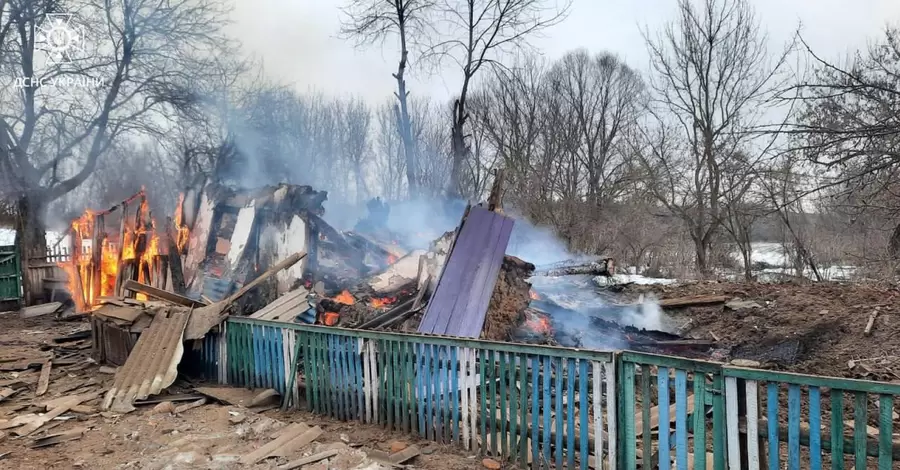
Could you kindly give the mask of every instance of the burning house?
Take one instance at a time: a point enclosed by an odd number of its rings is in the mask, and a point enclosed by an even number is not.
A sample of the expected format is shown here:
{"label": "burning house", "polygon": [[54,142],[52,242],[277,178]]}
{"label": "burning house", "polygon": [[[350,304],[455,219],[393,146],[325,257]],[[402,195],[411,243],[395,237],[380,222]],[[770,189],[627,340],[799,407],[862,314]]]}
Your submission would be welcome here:
{"label": "burning house", "polygon": [[[127,411],[134,401],[171,385],[186,347],[195,347],[229,315],[283,322],[297,322],[365,329],[381,329],[507,341],[592,346],[597,341],[573,336],[564,326],[573,313],[548,303],[530,284],[536,266],[506,253],[514,220],[497,210],[498,206],[468,206],[458,227],[435,239],[427,249],[413,249],[401,243],[404,234],[392,233],[384,222],[390,209],[378,199],[368,204],[369,214],[350,231],[339,231],[326,223],[323,204],[328,194],[309,187],[283,184],[251,190],[237,190],[213,184],[183,192],[173,217],[160,220],[151,214],[143,191],[105,212],[89,212],[72,224],[74,260],[66,267],[78,311],[91,313],[94,359],[122,366],[103,407]],[[613,268],[611,259],[586,265],[538,272],[538,276],[609,275]],[[623,329],[594,321],[583,330],[587,334],[623,336]],[[656,344],[667,339],[635,330],[633,338]]]}

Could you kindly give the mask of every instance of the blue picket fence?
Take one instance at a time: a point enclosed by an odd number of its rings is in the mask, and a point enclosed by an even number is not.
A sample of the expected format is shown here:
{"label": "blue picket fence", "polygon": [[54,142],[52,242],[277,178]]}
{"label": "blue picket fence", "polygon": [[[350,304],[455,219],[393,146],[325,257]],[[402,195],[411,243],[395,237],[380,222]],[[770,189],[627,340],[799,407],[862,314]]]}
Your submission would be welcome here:
{"label": "blue picket fence", "polygon": [[900,468],[900,439],[894,440],[894,397],[900,394],[900,385],[739,368],[716,363],[632,352],[603,352],[442,337],[343,329],[231,317],[217,334],[208,335],[199,351],[205,375],[212,380],[237,386],[274,388],[285,397],[284,408],[304,408],[342,420],[373,423],[442,443],[452,443],[522,468],[683,469],[787,469]]}

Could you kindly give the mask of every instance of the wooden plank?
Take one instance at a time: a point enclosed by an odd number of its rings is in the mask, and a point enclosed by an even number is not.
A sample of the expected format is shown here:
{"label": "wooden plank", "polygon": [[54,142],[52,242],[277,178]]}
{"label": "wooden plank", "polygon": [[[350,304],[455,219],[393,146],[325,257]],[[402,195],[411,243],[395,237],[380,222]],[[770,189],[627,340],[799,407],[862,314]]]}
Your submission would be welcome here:
{"label": "wooden plank", "polygon": [[[759,437],[758,421],[759,421],[758,383],[755,381],[746,381],[747,423],[747,449],[749,470],[760,470]],[[817,402],[814,410],[811,396],[810,403],[810,416],[815,415],[817,420],[820,412]],[[821,460],[821,454],[817,457]],[[818,435],[818,428],[815,433]],[[811,468],[821,468],[814,466]]]}
{"label": "wooden plank", "polygon": [[[658,435],[658,440],[659,470],[669,469],[671,464],[669,438],[671,421],[674,417],[669,404],[670,400],[669,387],[669,370],[665,367],[659,367],[657,378],[657,389],[659,417],[660,424],[665,423],[665,427],[660,426],[660,431]],[[646,439],[649,436],[642,436]]]}
{"label": "wooden plank", "polygon": [[105,317],[121,320],[130,323],[134,323],[144,312],[145,309],[127,306],[123,301],[121,306],[114,304],[103,305],[93,312],[94,314]]}
{"label": "wooden plank", "polygon": [[240,461],[241,465],[252,465],[264,459],[284,445],[306,432],[310,428],[304,423],[294,423],[282,431],[277,438],[272,440],[250,453],[243,456]]}
{"label": "wooden plank", "polygon": [[83,402],[96,397],[100,393],[93,393],[89,394],[71,396],[48,412],[39,416],[24,426],[14,431],[18,436],[28,436],[36,431],[45,424]]}
{"label": "wooden plank", "polygon": [[52,365],[52,361],[46,361],[42,366],[38,382],[35,393],[35,396],[41,396],[47,392],[49,386],[49,382]]}
{"label": "wooden plank", "polygon": [[728,467],[738,469],[741,465],[741,458],[739,434],[738,397],[737,379],[733,377],[725,377],[726,420],[727,447],[728,451]]}
{"label": "wooden plank", "polygon": [[44,304],[27,307],[21,310],[20,316],[23,318],[34,318],[55,313],[62,308],[63,304],[59,302],[52,302]]}
{"label": "wooden plank", "polygon": [[194,300],[187,297],[160,289],[129,279],[123,283],[123,288],[137,293],[142,293],[150,297],[170,302],[177,305],[188,307],[201,307],[207,304]]}
{"label": "wooden plank", "polygon": [[676,464],[677,468],[688,468],[688,440],[687,423],[688,419],[687,404],[687,379],[685,370],[680,369],[675,371],[675,383],[676,411],[675,415],[676,435]]}
{"label": "wooden plank", "polygon": [[894,441],[892,442],[893,423],[892,422],[893,396],[888,395],[881,395],[879,399],[879,423],[878,466],[879,470],[890,470],[892,466],[893,457],[892,453]]}
{"label": "wooden plank", "polygon": [[769,469],[776,469],[780,468],[780,454],[778,432],[779,434],[778,421],[778,384],[770,382],[767,386],[767,411],[768,437]]}
{"label": "wooden plank", "polygon": [[244,207],[239,210],[232,236],[228,244],[227,259],[231,268],[235,268],[242,259],[246,248],[249,243],[255,220],[256,210],[254,206],[255,200],[248,207]]}
{"label": "wooden plank", "polygon": [[339,452],[336,450],[329,450],[295,460],[283,465],[279,466],[277,470],[292,470],[309,464],[318,462],[322,460],[336,456]]}
{"label": "wooden plank", "polygon": [[268,457],[289,457],[301,450],[318,438],[323,432],[319,426],[316,426],[308,429],[269,454]]}
{"label": "wooden plank", "polygon": [[618,428],[617,417],[617,397],[618,389],[616,385],[617,380],[616,375],[617,374],[616,367],[614,362],[604,362],[603,366],[605,370],[605,375],[607,379],[607,421],[608,425],[607,432],[608,439],[607,443],[608,447],[608,461],[610,470],[617,468],[618,460],[618,449],[617,432]]}
{"label": "wooden plank", "polygon": [[[811,468],[822,468],[821,427],[821,400],[819,387],[810,387],[808,392],[809,396],[808,410],[810,425],[809,451],[810,453],[810,464]],[[758,444],[758,436],[748,437],[748,445]],[[749,390],[752,383],[754,390],[754,399],[757,384],[754,382],[747,381],[748,393],[748,400],[750,395]],[[749,451],[752,459],[754,455],[758,461],[758,451],[754,449]],[[754,433],[759,432],[755,426],[752,430]],[[752,429],[748,425],[748,436]],[[754,470],[759,470],[757,466]],[[815,429],[811,428],[814,424]]]}
{"label": "wooden plank", "polygon": [[40,448],[68,441],[80,439],[87,430],[85,427],[79,427],[68,431],[45,436],[37,439],[30,445],[30,448]]}

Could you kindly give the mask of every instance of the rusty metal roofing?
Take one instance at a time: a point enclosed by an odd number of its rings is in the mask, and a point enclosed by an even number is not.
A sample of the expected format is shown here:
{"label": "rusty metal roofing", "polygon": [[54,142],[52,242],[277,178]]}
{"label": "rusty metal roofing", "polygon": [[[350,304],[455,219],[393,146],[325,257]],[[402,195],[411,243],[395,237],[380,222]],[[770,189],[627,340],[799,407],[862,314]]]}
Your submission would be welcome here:
{"label": "rusty metal roofing", "polygon": [[284,294],[270,304],[250,315],[250,318],[256,319],[287,322],[293,322],[296,317],[310,308],[307,298],[309,293],[307,289],[301,287],[293,291]]}
{"label": "rusty metal roofing", "polygon": [[476,338],[480,336],[485,318],[513,227],[513,219],[480,207],[472,207],[461,228],[418,330],[420,332],[462,337]]}
{"label": "rusty metal roofing", "polygon": [[190,312],[186,309],[159,309],[149,327],[143,331],[124,364],[116,374],[113,386],[107,391],[102,404],[102,409],[118,412],[128,412],[134,410],[133,403],[135,399],[145,399],[151,395],[156,395],[173,383],[177,375],[177,368],[184,351],[182,339]]}

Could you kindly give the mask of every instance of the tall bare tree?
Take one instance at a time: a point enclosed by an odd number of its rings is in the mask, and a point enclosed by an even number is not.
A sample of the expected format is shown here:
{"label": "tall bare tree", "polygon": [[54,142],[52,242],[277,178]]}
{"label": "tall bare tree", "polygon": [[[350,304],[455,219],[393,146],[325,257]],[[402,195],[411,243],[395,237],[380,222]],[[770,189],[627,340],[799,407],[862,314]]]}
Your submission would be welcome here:
{"label": "tall bare tree", "polygon": [[449,196],[460,196],[464,167],[469,149],[466,138],[468,115],[468,98],[474,79],[484,67],[497,66],[504,55],[520,52],[529,47],[529,39],[563,20],[568,12],[572,0],[565,0],[559,5],[550,5],[550,0],[436,0],[441,17],[442,34],[447,36],[431,47],[430,56],[440,59],[439,63],[449,63],[458,68],[462,76],[459,92],[453,104],[451,135],[451,168],[448,192]]}
{"label": "tall bare tree", "polygon": [[[21,86],[5,86],[0,92],[3,113],[0,117],[0,167],[7,180],[3,186],[6,197],[17,199],[18,243],[23,251],[30,252],[45,246],[44,213],[49,203],[70,192],[86,180],[115,140],[127,134],[163,135],[167,114],[163,110],[189,105],[193,98],[190,89],[194,83],[204,80],[212,62],[231,42],[221,33],[226,11],[218,0],[173,0],[162,7],[158,2],[146,0],[73,0],[65,3],[43,0],[10,0],[1,2],[0,47],[4,76],[16,78]],[[63,5],[68,12],[76,12],[65,26],[79,42],[65,50],[73,54],[59,55],[60,44],[40,45],[59,38],[59,30],[45,38],[42,34],[60,25],[49,14],[64,13]],[[49,50],[49,60],[42,60],[41,50]]]}
{"label": "tall bare tree", "polygon": [[636,125],[643,106],[643,83],[639,76],[616,56],[605,52],[592,57],[586,50],[576,50],[565,55],[550,72],[550,87],[559,93],[575,121],[569,124],[579,131],[579,143],[577,154],[586,176],[586,199],[597,208],[614,200],[624,190],[623,179],[627,173],[623,135]]}
{"label": "tall bare tree", "polygon": [[405,76],[409,61],[410,46],[421,36],[428,34],[428,17],[434,4],[433,0],[351,0],[344,9],[344,13],[348,19],[342,26],[342,33],[357,40],[358,45],[369,45],[373,42],[379,41],[383,42],[388,37],[396,35],[399,41],[400,56],[397,71],[393,76],[397,83],[396,102],[394,109],[396,124],[403,146],[408,187],[410,196],[415,197],[419,196],[418,181],[418,169],[412,127]]}
{"label": "tall bare tree", "polygon": [[643,153],[645,166],[653,171],[659,183],[652,188],[659,201],[685,222],[695,246],[697,268],[703,274],[708,273],[710,248],[722,225],[723,167],[749,139],[760,117],[771,104],[775,88],[781,85],[779,74],[784,68],[790,47],[772,56],[767,47],[767,40],[748,0],[705,0],[699,3],[688,0],[679,0],[678,18],[656,35],[644,32],[651,57],[653,104],[657,119],[672,123],[665,134],[668,139],[682,141],[676,147]]}
{"label": "tall bare tree", "polygon": [[799,83],[792,91],[789,98],[801,103],[799,117],[786,131],[792,136],[793,149],[831,176],[826,185],[839,189],[834,196],[842,198],[858,217],[868,214],[877,214],[888,234],[888,251],[895,264],[900,262],[900,190],[896,178],[900,172],[900,28],[888,27],[882,38],[845,64],[832,63],[806,47],[816,71],[812,79]]}

